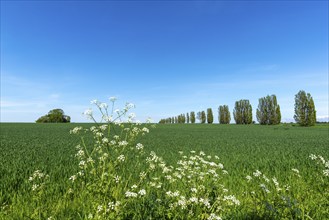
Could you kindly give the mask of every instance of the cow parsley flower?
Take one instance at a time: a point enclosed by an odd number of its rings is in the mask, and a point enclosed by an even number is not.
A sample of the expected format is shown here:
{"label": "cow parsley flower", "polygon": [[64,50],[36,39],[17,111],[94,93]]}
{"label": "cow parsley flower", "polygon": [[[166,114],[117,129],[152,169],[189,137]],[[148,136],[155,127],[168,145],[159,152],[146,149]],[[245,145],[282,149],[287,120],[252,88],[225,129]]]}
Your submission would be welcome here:
{"label": "cow parsley flower", "polygon": [[92,119],[93,117],[93,113],[92,109],[88,109],[86,110],[85,110],[83,114],[88,118],[86,119]]}
{"label": "cow parsley flower", "polygon": [[137,193],[133,192],[127,191],[125,194],[126,197],[137,197]]}
{"label": "cow parsley flower", "polygon": [[137,193],[142,196],[145,195],[146,195],[146,193],[145,189],[142,189]]}
{"label": "cow parsley flower", "polygon": [[254,173],[253,171],[253,175],[256,177],[259,177],[262,173],[258,170],[257,169]]}
{"label": "cow parsley flower", "polygon": [[139,150],[143,149],[144,146],[140,143],[139,142],[136,146],[136,149]]}
{"label": "cow parsley flower", "polygon": [[108,99],[112,102],[114,102],[118,99],[117,98],[113,96]]}
{"label": "cow parsley flower", "polygon": [[209,217],[208,216],[207,220],[222,220],[222,218],[213,213],[211,213]]}

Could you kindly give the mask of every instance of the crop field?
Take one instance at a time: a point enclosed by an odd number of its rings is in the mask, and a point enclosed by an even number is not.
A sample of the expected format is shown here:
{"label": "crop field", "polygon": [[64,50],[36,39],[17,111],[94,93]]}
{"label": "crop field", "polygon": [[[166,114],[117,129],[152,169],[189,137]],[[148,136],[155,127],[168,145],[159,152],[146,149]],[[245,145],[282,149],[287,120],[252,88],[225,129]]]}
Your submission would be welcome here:
{"label": "crop field", "polygon": [[[191,219],[329,219],[329,179],[328,174],[329,144],[329,128],[328,124],[311,127],[301,127],[290,124],[284,124],[273,126],[248,125],[190,124],[157,124],[155,128],[149,125],[145,125],[148,129],[140,130],[140,135],[130,139],[125,136],[124,129],[116,126],[111,131],[104,127],[102,135],[89,128],[94,124],[43,124],[21,123],[1,123],[0,170],[0,219]],[[111,146],[111,140],[127,138],[116,142],[119,147],[105,153],[99,146]],[[93,132],[85,133],[80,130],[83,139],[69,131],[79,126]],[[131,145],[144,152],[139,153],[116,149]],[[111,172],[119,174],[112,176]]]}

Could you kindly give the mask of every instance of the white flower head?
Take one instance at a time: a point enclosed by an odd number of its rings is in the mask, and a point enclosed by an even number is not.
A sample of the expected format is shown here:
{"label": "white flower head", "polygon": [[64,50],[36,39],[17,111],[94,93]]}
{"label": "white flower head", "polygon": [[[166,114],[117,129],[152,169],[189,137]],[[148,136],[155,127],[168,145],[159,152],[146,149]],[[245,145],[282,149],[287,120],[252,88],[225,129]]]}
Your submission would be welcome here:
{"label": "white flower head", "polygon": [[99,101],[95,99],[96,100],[93,100],[89,103],[97,105],[99,104]]}
{"label": "white flower head", "polygon": [[143,149],[144,146],[140,143],[139,142],[136,146],[136,149],[139,150]]}
{"label": "white flower head", "polygon": [[107,109],[108,107],[107,103],[100,103],[99,107],[102,108]]}
{"label": "white flower head", "polygon": [[146,190],[145,189],[141,189],[138,193],[140,195],[142,195],[140,196],[146,195]]}
{"label": "white flower head", "polygon": [[108,99],[112,102],[114,102],[118,99],[117,98],[113,96]]}
{"label": "white flower head", "polygon": [[85,110],[83,114],[89,119],[92,119],[93,117],[93,113],[92,109],[89,109]]}

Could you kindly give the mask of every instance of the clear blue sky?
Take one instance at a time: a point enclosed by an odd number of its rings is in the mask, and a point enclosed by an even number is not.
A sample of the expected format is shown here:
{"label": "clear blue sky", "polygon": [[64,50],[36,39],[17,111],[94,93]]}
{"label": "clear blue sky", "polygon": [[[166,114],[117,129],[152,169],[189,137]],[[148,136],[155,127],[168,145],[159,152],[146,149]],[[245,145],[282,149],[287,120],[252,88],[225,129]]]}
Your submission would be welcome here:
{"label": "clear blue sky", "polygon": [[142,122],[149,116],[156,122],[160,119],[192,111],[199,111],[211,107],[217,120],[217,110],[219,105],[228,105],[232,113],[235,101],[248,98],[253,106],[254,120],[259,98],[276,93],[281,109],[283,122],[292,121],[294,113],[294,96],[300,89],[312,94],[315,102],[318,120],[328,118],[328,1],[120,1],[1,1],[1,122],[33,122],[40,116],[55,108],[60,108],[76,122],[88,121],[80,114],[91,106],[90,101],[94,99],[107,102],[110,96],[118,97],[118,108],[127,101],[136,104],[134,111]]}

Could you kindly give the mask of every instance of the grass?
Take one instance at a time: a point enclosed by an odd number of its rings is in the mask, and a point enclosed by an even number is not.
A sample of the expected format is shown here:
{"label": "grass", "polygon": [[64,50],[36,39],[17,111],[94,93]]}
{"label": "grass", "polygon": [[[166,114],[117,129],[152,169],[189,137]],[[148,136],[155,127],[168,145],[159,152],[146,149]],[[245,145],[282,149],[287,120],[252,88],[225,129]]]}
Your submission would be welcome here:
{"label": "grass", "polygon": [[[327,198],[328,194],[321,193],[328,184],[328,179],[324,179],[315,173],[323,171],[309,158],[310,154],[321,155],[325,158],[329,158],[329,128],[328,124],[311,127],[302,127],[283,124],[278,126],[198,124],[159,124],[156,129],[151,129],[150,134],[138,138],[137,142],[141,142],[145,147],[145,152],[155,151],[158,156],[162,157],[167,164],[175,164],[180,156],[178,152],[182,151],[187,154],[194,150],[198,152],[203,151],[208,155],[217,155],[229,174],[221,179],[222,183],[240,199],[243,204],[244,200],[243,194],[254,186],[249,186],[245,179],[246,175],[252,176],[255,170],[259,170],[269,178],[276,177],[280,183],[285,183],[291,185],[294,196],[301,201],[303,211],[307,212],[304,216],[310,216],[316,219],[329,217],[324,205],[328,205]],[[72,184],[69,178],[79,171],[78,162],[75,157],[76,151],[75,147],[79,142],[79,137],[68,134],[70,130],[77,126],[89,127],[93,124],[37,124],[1,123],[0,170],[0,205],[5,219],[25,218],[30,209],[29,205],[31,193],[31,185],[28,180],[35,170],[41,170],[49,175],[50,180],[53,184],[47,190],[47,195],[53,195],[53,200],[64,202],[63,195]],[[240,216],[254,218],[251,209],[245,208],[234,212],[235,217]],[[72,216],[72,212],[80,209],[72,207],[66,208],[61,212],[62,217]],[[92,135],[86,136],[87,146],[92,147]],[[298,171],[301,178],[296,180],[292,171],[295,167]],[[13,213],[13,210],[20,209],[22,213]],[[36,219],[41,217],[35,216]]]}

